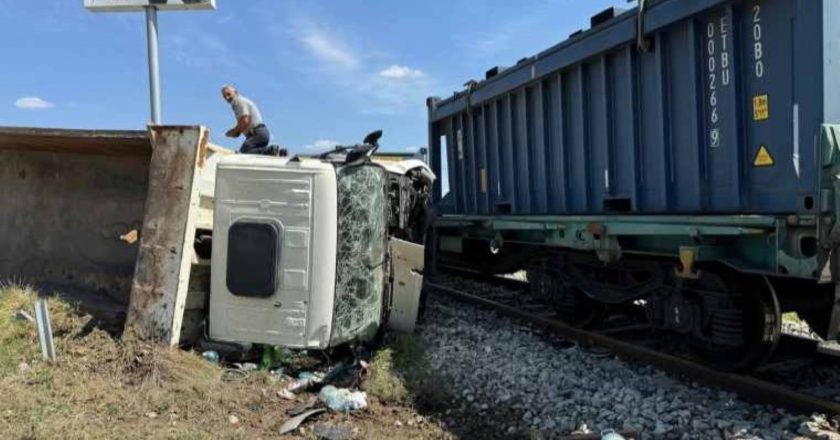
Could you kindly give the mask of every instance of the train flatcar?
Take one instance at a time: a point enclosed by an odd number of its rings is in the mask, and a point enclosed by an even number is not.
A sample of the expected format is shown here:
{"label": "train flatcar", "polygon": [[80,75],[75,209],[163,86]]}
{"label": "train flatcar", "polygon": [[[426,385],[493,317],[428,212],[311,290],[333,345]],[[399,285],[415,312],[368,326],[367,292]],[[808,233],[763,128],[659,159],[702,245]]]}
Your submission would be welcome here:
{"label": "train flatcar", "polygon": [[432,243],[438,262],[454,262],[497,274],[527,269],[533,293],[549,300],[569,323],[590,326],[611,309],[630,304],[641,307],[650,326],[681,337],[704,358],[721,368],[740,369],[762,362],[778,345],[782,313],[795,311],[825,338],[822,349],[834,349],[840,324],[837,296],[840,232],[840,146],[840,72],[840,2],[832,0],[641,0],[638,7],[623,12],[612,8],[591,18],[591,29],[574,33],[568,40],[506,68],[496,67],[452,97],[428,99],[430,161],[436,174],[443,177],[434,187],[437,212]]}

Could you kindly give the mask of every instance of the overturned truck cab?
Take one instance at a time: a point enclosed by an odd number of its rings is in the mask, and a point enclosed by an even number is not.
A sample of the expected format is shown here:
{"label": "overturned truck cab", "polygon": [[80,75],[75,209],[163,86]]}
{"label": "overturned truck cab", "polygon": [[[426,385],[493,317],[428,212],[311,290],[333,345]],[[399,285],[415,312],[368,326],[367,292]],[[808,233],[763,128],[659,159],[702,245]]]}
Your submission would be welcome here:
{"label": "overturned truck cab", "polygon": [[364,144],[357,155],[351,150],[316,158],[283,158],[242,155],[226,157],[219,162],[216,175],[208,328],[208,336],[213,341],[268,344],[301,349],[323,349],[349,342],[372,340],[382,326],[388,324],[399,330],[412,330],[417,315],[423,268],[423,234],[434,175],[423,162],[413,161],[402,167],[382,166],[365,153]]}
{"label": "overturned truck cab", "polygon": [[385,324],[407,332],[413,329],[423,268],[423,235],[434,176],[423,161],[403,161],[386,169],[376,163],[375,145],[356,146],[319,158],[284,158],[238,155],[210,143],[209,129],[199,126],[150,126],[146,131],[111,131],[0,127],[0,183],[8,190],[0,194],[0,284],[10,282],[34,286],[41,294],[67,297],[116,334],[177,346],[193,346],[206,336],[241,343],[266,343],[291,347],[327,348],[344,342],[367,339]]}

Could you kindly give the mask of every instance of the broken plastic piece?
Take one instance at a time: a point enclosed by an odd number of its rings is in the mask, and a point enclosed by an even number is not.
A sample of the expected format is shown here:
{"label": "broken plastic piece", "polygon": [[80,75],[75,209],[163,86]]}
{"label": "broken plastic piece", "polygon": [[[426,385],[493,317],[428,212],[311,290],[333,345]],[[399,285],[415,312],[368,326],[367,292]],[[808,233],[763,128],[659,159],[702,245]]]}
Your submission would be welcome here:
{"label": "broken plastic piece", "polygon": [[203,357],[208,361],[214,363],[219,363],[220,359],[218,352],[211,350],[202,353],[202,357]]}
{"label": "broken plastic piece", "polygon": [[295,394],[290,391],[286,389],[282,389],[277,391],[277,395],[282,398],[286,400],[295,400]]}
{"label": "broken plastic piece", "polygon": [[317,374],[308,372],[302,372],[298,374],[298,379],[290,383],[287,387],[288,390],[294,393],[298,393],[306,390],[317,384],[322,383],[323,377]]}
{"label": "broken plastic piece", "polygon": [[311,409],[315,406],[319,399],[315,396],[313,396],[307,401],[297,405],[287,410],[287,414],[290,416],[296,416],[302,414],[307,411]]}
{"label": "broken plastic piece", "polygon": [[252,363],[236,363],[234,364],[233,364],[236,368],[242,371],[247,372],[255,371],[259,369],[259,365]]}
{"label": "broken plastic piece", "polygon": [[138,241],[139,239],[139,232],[135,229],[136,230],[132,230],[125,234],[120,236],[120,240],[130,245],[132,245]]}
{"label": "broken plastic piece", "polygon": [[610,429],[611,430],[606,430],[601,432],[601,440],[626,440],[625,437],[615,431]]}
{"label": "broken plastic piece", "polygon": [[311,410],[294,417],[283,424],[280,429],[280,433],[281,435],[289,433],[295,430],[308,418],[314,415],[319,414],[326,411],[326,409],[321,408],[319,409]]}

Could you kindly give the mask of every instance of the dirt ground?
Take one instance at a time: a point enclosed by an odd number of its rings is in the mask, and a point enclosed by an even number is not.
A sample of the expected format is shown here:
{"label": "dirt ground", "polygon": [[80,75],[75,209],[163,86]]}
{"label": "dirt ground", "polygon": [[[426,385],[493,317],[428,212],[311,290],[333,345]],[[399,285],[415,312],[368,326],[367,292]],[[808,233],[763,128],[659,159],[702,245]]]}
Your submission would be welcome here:
{"label": "dirt ground", "polygon": [[142,343],[124,343],[97,327],[96,323],[74,306],[58,299],[49,300],[58,360],[53,364],[42,361],[35,324],[17,313],[22,309],[33,316],[35,295],[31,290],[15,287],[1,287],[0,295],[0,439],[145,439],[149,438],[174,439],[225,439],[316,438],[315,427],[344,427],[354,438],[375,439],[446,439],[460,436],[445,429],[434,414],[445,405],[447,398],[423,373],[421,348],[412,337],[390,338],[372,357],[367,380],[362,386],[368,393],[368,409],[347,414],[325,412],[305,423],[302,429],[284,437],[279,435],[280,426],[290,418],[286,411],[314,397],[313,393],[302,393],[293,402],[277,395],[287,384],[287,379],[274,377],[265,371],[252,372],[231,381],[222,368],[194,353]]}

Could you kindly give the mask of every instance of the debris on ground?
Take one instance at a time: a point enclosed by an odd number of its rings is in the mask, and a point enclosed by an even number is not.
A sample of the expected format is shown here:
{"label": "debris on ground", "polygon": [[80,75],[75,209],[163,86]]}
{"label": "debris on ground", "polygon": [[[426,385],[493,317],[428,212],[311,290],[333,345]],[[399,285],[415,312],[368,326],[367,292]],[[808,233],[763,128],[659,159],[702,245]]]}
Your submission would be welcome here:
{"label": "debris on ground", "polygon": [[303,422],[310,417],[327,411],[325,410],[327,409],[322,408],[316,409],[305,412],[294,417],[283,424],[280,429],[280,435],[290,433],[298,429]]}
{"label": "debris on ground", "polygon": [[232,365],[236,368],[241,371],[248,372],[256,371],[260,368],[257,364],[253,363],[235,363]]}
{"label": "debris on ground", "polygon": [[[102,328],[122,328],[122,322],[99,323],[60,298],[49,301],[49,307],[59,359],[54,365],[41,360],[36,325],[16,317],[16,310],[34,310],[36,293],[29,289],[0,287],[0,394],[14,399],[0,399],[0,438],[64,438],[70,433],[83,433],[85,438],[183,438],[198,439],[277,438],[287,415],[293,428],[284,431],[290,436],[317,437],[309,421],[325,424],[318,430],[326,437],[346,433],[342,426],[350,427],[353,438],[378,439],[450,439],[454,437],[436,419],[421,426],[394,428],[393,420],[414,420],[420,415],[414,405],[386,403],[368,393],[365,415],[331,412],[318,400],[316,387],[311,393],[291,394],[286,387],[300,371],[307,371],[316,377],[326,378],[340,362],[348,367],[356,364],[353,355],[285,352],[280,356],[273,356],[270,370],[261,361],[259,347],[207,343],[191,352],[135,341],[125,342]],[[356,390],[352,383],[359,383],[363,368],[352,367],[335,376],[334,386]],[[297,405],[307,408],[296,414],[288,411]]]}
{"label": "debris on ground", "polygon": [[338,412],[349,412],[363,409],[367,407],[367,394],[364,392],[354,392],[347,389],[340,389],[328,384],[323,388],[319,394],[319,399],[324,403],[332,410]]}
{"label": "debris on ground", "polygon": [[627,440],[624,435],[618,433],[614,430],[606,430],[601,433],[600,439],[603,440]]}
{"label": "debris on ground", "polygon": [[220,362],[220,358],[218,352],[210,350],[202,353],[202,356],[208,361],[214,363],[218,363]]}
{"label": "debris on ground", "polygon": [[306,391],[312,387],[321,383],[324,376],[309,372],[300,372],[298,376],[297,380],[290,382],[287,388],[290,392],[294,393],[298,393]]}
{"label": "debris on ground", "polygon": [[291,416],[296,416],[301,414],[313,408],[316,404],[318,402],[318,398],[313,396],[305,402],[294,406],[287,410],[287,414]]}

